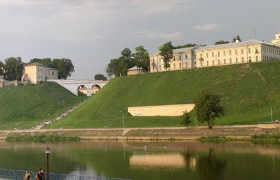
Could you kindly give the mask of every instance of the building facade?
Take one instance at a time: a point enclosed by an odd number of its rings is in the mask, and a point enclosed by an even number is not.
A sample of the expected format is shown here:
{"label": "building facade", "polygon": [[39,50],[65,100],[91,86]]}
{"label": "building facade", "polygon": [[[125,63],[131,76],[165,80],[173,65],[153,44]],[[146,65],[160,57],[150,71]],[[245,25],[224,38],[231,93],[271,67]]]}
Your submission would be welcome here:
{"label": "building facade", "polygon": [[173,59],[170,60],[170,69],[164,69],[164,63],[161,56],[160,57],[159,52],[150,55],[150,72],[157,72],[169,70],[172,71],[177,70],[197,68],[207,67],[214,66],[221,66],[235,64],[266,61],[273,60],[280,60],[280,33],[275,35],[275,40],[271,41],[271,43],[267,43],[262,41],[255,40],[251,40],[240,42],[216,45],[201,46],[189,48],[173,49]]}
{"label": "building facade", "polygon": [[46,81],[49,79],[58,79],[58,70],[57,70],[53,68],[48,67],[39,63],[35,62],[35,63],[26,64],[24,68],[24,73],[22,77],[22,81],[30,81],[31,84],[38,84],[39,82]]}

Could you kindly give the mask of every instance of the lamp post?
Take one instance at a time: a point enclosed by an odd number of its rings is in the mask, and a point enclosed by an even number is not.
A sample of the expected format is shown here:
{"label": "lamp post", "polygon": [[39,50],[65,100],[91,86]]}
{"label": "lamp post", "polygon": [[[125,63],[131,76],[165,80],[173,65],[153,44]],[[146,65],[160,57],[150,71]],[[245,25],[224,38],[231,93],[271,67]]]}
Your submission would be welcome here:
{"label": "lamp post", "polygon": [[269,104],[271,108],[271,113],[270,111],[271,118],[271,122],[273,125],[273,115],[272,106],[269,102]]}
{"label": "lamp post", "polygon": [[[124,127],[124,112],[123,114],[122,120],[123,124],[123,129]],[[120,111],[121,113],[123,112],[121,111]]]}
{"label": "lamp post", "polygon": [[49,180],[49,155],[51,151],[49,147],[48,146],[45,150],[45,151],[47,158],[47,180]]}

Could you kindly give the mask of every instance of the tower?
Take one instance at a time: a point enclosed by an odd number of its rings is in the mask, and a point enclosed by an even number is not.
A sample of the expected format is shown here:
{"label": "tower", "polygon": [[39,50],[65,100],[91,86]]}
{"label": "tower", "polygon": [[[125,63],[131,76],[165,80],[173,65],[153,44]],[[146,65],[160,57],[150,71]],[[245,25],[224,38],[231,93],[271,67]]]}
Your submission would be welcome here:
{"label": "tower", "polygon": [[270,41],[275,45],[280,46],[280,32],[278,33],[276,33],[275,36],[275,40]]}

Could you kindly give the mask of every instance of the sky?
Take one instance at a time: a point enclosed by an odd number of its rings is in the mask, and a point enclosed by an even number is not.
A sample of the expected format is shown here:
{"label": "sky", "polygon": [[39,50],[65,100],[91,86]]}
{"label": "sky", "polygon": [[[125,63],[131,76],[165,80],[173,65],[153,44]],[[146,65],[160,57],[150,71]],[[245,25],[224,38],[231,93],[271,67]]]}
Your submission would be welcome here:
{"label": "sky", "polygon": [[280,0],[0,0],[0,61],[4,62],[8,57],[20,57],[25,64],[34,58],[69,58],[76,69],[68,79],[94,79],[95,74],[102,74],[107,76],[106,69],[111,59],[120,57],[123,49],[128,48],[135,53],[135,48],[141,45],[151,54],[158,52],[158,47],[169,41],[175,46],[192,43],[210,45],[220,40],[230,41],[239,34],[242,41],[253,39],[269,42],[274,39],[274,35],[280,31]]}

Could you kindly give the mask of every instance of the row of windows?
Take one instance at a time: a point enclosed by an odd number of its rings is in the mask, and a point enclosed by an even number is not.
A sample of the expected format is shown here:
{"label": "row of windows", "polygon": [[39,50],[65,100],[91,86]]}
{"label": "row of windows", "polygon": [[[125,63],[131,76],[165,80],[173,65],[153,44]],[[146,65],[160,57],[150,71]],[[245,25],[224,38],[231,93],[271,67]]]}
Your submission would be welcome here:
{"label": "row of windows", "polygon": [[280,50],[268,48],[264,48],[264,52],[273,54],[280,55]]}
{"label": "row of windows", "polygon": [[[236,49],[237,50],[228,50],[228,56],[229,54],[230,56],[234,54],[234,55],[238,55],[239,53],[242,55],[245,53],[244,49],[240,49],[240,52]],[[216,52],[217,57],[224,56],[226,56],[227,55],[227,51],[221,51],[223,52],[217,51],[219,52]],[[205,53],[207,59],[208,58],[211,56],[212,58],[215,57],[215,52],[207,53],[209,52]],[[260,53],[258,52],[260,51],[256,48],[254,52],[256,54]],[[251,54],[251,48],[248,48],[248,54]],[[200,58],[203,58],[203,53],[200,53]]]}
{"label": "row of windows", "polygon": [[[226,56],[228,51],[228,55],[230,55],[230,56],[234,54],[234,55],[238,55],[240,53],[242,56],[245,52],[244,48],[239,50],[235,49],[236,50],[221,51],[208,53],[205,53],[206,58],[214,58],[216,54],[217,57]],[[268,48],[264,48],[264,52],[269,53],[275,54],[276,55],[280,55],[280,50]],[[176,55],[178,56],[174,56],[173,60],[182,60],[182,55]],[[255,48],[253,53],[258,54],[259,54],[259,52],[258,48]],[[204,53],[199,53],[199,58],[204,58]],[[248,54],[250,54],[252,53],[251,48],[248,48],[247,51]],[[188,54],[184,55],[186,60],[188,59]],[[156,58],[152,58],[153,62],[154,64],[155,59]],[[196,59],[196,54],[194,54],[194,59]],[[160,58],[159,60],[160,64],[162,61]]]}

